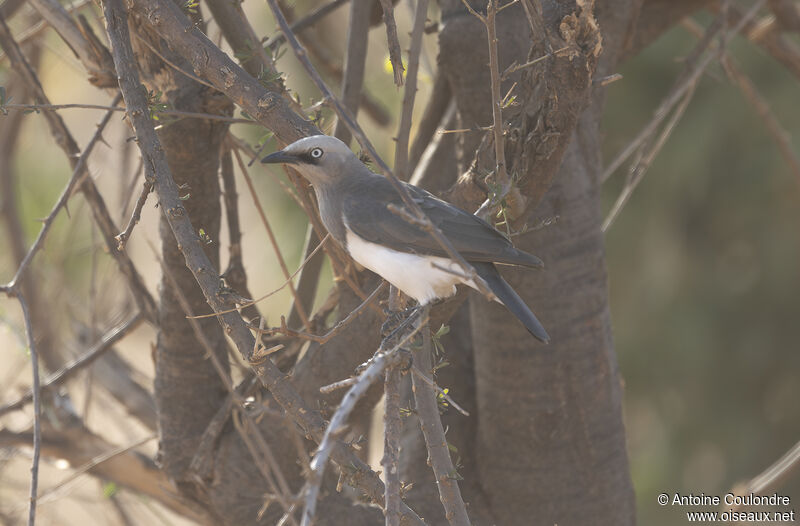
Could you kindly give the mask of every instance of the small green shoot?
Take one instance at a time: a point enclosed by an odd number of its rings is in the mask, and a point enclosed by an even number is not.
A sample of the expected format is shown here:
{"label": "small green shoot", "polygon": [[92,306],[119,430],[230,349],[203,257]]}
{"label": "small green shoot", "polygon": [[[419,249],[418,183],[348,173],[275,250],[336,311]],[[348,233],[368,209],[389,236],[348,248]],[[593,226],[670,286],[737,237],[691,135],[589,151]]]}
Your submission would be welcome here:
{"label": "small green shoot", "polygon": [[165,103],[160,101],[163,94],[160,90],[154,92],[151,89],[148,93],[147,103],[151,119],[157,121],[159,120],[159,113],[167,110],[169,106]]}
{"label": "small green shoot", "polygon": [[188,13],[193,14],[198,14],[199,1],[195,0],[185,0],[183,6],[183,10]]}

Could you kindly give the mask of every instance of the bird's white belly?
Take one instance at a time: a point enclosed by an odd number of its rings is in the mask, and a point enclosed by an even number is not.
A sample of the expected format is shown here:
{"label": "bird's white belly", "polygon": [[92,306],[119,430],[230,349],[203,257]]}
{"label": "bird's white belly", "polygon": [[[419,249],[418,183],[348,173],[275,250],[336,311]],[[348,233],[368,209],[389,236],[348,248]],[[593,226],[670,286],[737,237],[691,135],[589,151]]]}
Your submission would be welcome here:
{"label": "bird's white belly", "polygon": [[460,267],[449,258],[426,256],[396,251],[365,240],[347,229],[347,249],[353,259],[363,266],[378,274],[407,295],[413,298],[423,305],[437,299],[452,296],[456,291],[456,284],[464,282],[458,275],[442,270],[434,265],[461,273]]}

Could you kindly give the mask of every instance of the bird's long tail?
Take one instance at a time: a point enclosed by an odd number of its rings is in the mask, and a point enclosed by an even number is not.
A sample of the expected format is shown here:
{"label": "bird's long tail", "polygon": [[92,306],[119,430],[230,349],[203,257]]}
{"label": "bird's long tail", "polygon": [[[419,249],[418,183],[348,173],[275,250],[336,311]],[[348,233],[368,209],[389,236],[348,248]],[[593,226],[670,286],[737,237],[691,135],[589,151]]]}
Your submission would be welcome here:
{"label": "bird's long tail", "polygon": [[513,289],[502,277],[499,273],[494,264],[490,263],[475,262],[471,262],[475,269],[478,275],[484,279],[492,291],[509,311],[517,317],[534,337],[545,343],[549,343],[549,337],[543,326],[530,309]]}

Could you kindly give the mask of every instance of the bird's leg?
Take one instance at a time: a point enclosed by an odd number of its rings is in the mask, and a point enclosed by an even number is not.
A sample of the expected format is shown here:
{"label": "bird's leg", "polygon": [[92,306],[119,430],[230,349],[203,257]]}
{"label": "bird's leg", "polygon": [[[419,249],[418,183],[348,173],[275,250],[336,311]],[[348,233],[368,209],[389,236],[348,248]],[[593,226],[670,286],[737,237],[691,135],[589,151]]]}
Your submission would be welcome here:
{"label": "bird's leg", "polygon": [[419,306],[414,307],[409,307],[400,311],[387,311],[387,318],[381,328],[381,334],[384,339],[395,335],[400,328],[403,327],[419,308]]}
{"label": "bird's leg", "polygon": [[390,320],[387,321],[382,328],[383,334],[385,334],[384,339],[387,348],[395,345],[395,341],[400,339],[409,327],[417,318],[423,307],[418,305],[414,307],[408,308],[398,313],[399,317],[394,321],[398,322],[397,325],[386,330],[386,325]]}

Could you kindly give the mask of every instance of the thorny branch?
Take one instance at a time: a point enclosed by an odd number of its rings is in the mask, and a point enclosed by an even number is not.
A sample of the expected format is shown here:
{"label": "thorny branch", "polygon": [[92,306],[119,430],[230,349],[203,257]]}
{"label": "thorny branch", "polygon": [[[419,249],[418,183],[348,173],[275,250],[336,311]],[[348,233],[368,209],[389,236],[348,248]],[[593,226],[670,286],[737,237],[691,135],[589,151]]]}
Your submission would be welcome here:
{"label": "thorny branch", "polygon": [[294,307],[296,308],[305,328],[310,330],[310,324],[308,316],[304,308],[291,279],[289,271],[282,253],[278,245],[277,240],[264,211],[260,201],[257,196],[253,183],[246,166],[242,160],[238,150],[234,149],[233,152],[241,171],[250,191],[253,201],[277,258],[294,300]]}
{"label": "thorny branch", "polygon": [[33,451],[29,498],[28,526],[33,526],[35,522],[38,488],[39,465],[41,450],[41,397],[37,348],[30,316],[27,304],[23,296],[18,293],[12,286],[11,290],[6,290],[7,295],[16,297],[23,313],[25,328],[32,368],[32,396],[34,408],[33,439]]}

